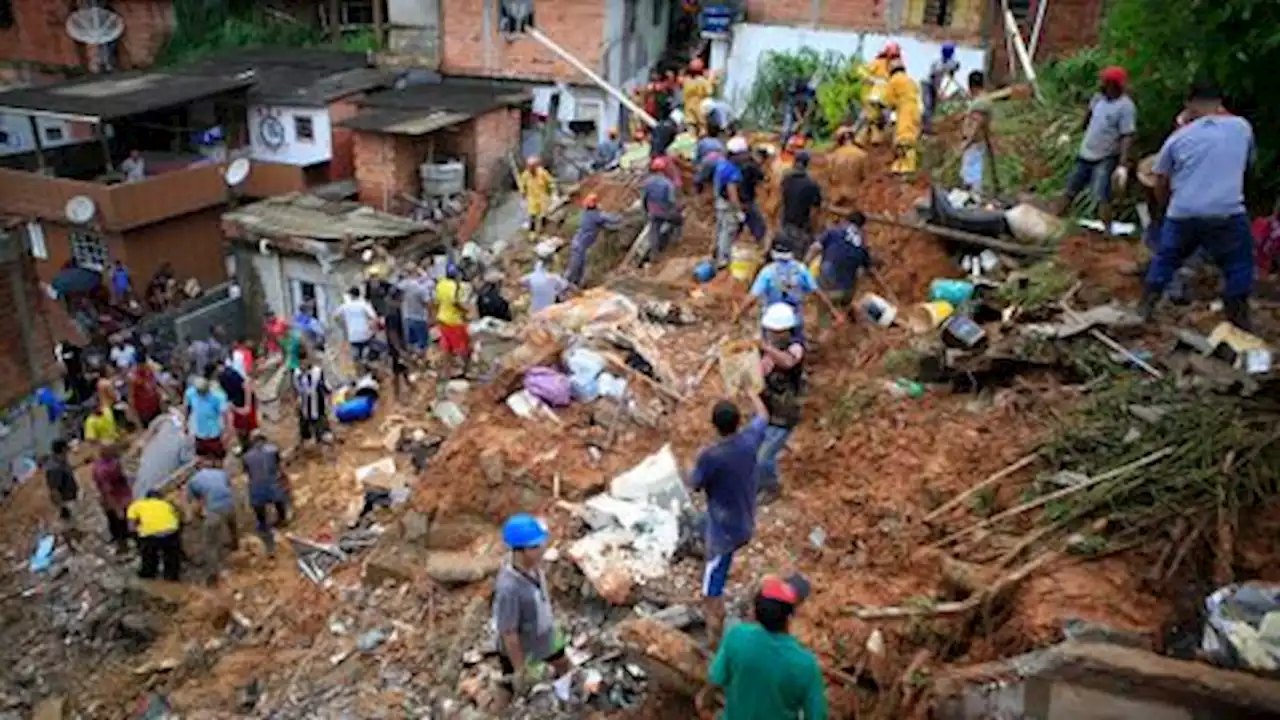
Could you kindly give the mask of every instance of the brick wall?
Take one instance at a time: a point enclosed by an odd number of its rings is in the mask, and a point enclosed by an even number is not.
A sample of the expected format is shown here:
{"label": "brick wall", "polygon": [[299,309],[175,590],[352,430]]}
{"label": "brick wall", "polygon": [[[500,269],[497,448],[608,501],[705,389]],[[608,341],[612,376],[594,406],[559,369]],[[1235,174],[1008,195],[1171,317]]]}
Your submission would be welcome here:
{"label": "brick wall", "polygon": [[357,131],[353,138],[353,145],[358,197],[361,202],[383,210],[400,205],[398,198],[402,193],[417,197],[422,187],[418,169],[426,154],[425,141],[410,137]]}
{"label": "brick wall", "polygon": [[503,157],[519,147],[521,131],[520,110],[512,108],[501,108],[484,114],[473,121],[474,145],[471,176],[472,189],[487,195],[501,184],[510,171]]}
{"label": "brick wall", "polygon": [[164,262],[171,263],[180,281],[193,276],[206,288],[227,280],[220,218],[226,207],[217,206],[128,231],[111,248],[123,247],[123,260],[132,273],[136,287],[143,288]]}
{"label": "brick wall", "polygon": [[[16,260],[0,261],[0,408],[5,408],[26,397],[37,386],[52,381],[56,376],[56,367],[53,361],[53,348],[58,336],[58,330],[51,317],[57,313],[49,312],[48,303],[40,287],[32,258],[25,250],[25,236],[19,226],[8,239],[0,242],[20,243],[24,248]],[[24,341],[18,300],[12,279],[15,268],[21,277],[21,292],[27,311],[33,347],[28,348]],[[28,356],[29,350],[34,353],[39,369],[36,377],[32,376]]]}
{"label": "brick wall", "polygon": [[[56,78],[57,69],[88,69],[86,47],[71,39],[65,31],[66,18],[81,4],[76,0],[12,0],[15,21],[12,27],[0,30],[0,78],[12,82],[37,82]],[[123,17],[125,29],[116,46],[118,66],[123,69],[149,66],[168,37],[174,22],[172,0],[119,0],[111,4],[111,9]]]}
{"label": "brick wall", "polygon": [[329,179],[335,181],[353,178],[355,172],[354,157],[354,134],[352,130],[338,125],[341,122],[355,116],[359,112],[358,98],[352,97],[330,103],[328,110],[331,129],[331,158],[329,164]]}
{"label": "brick wall", "polygon": [[[441,0],[442,70],[447,73],[576,81],[583,79],[579,73],[536,42],[528,39],[518,39],[508,43],[498,32],[496,3],[483,0]],[[588,66],[600,71],[605,35],[605,0],[555,0],[536,4],[536,18],[539,28]],[[484,8],[490,7],[489,34],[485,35]],[[639,17],[637,23],[647,22],[648,18]]]}
{"label": "brick wall", "polygon": [[[1042,30],[1042,34],[1034,60],[1037,64],[1048,59],[1064,56],[1082,48],[1089,47],[1097,43],[1104,13],[1106,0],[1052,0],[1047,6]],[[991,59],[991,74],[997,84],[1009,81],[1009,54],[1004,39],[1004,25],[998,1],[993,0],[993,16],[992,39],[990,43]],[[1024,41],[1030,43],[1031,27],[1034,23],[1035,9],[1033,2],[1032,13],[1021,29]],[[1021,78],[1020,69],[1016,76]]]}
{"label": "brick wall", "polygon": [[839,28],[862,29],[877,28],[883,21],[882,11],[886,0],[747,0],[747,20],[752,23],[766,24],[797,25],[807,24]]}

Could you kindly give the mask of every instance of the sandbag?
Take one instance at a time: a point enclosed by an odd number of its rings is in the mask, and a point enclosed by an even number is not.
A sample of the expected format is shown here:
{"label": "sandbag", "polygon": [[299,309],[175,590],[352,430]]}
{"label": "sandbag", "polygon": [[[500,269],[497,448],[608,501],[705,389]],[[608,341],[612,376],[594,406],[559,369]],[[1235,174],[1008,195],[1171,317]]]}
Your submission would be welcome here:
{"label": "sandbag", "polygon": [[1047,212],[1027,203],[1021,203],[1005,212],[1005,218],[1010,231],[1019,241],[1035,244],[1045,244],[1061,236],[1065,230],[1063,222],[1058,218]]}

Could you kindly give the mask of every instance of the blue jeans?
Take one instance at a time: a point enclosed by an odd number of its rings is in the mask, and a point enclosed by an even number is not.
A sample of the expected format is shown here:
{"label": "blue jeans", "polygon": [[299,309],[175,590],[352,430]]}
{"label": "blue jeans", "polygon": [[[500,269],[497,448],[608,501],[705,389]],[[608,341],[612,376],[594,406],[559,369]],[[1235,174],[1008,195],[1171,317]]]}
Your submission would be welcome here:
{"label": "blue jeans", "polygon": [[575,286],[581,286],[584,279],[589,243],[575,239],[571,241],[569,262],[565,275],[565,280]]}
{"label": "blue jeans", "polygon": [[1201,250],[1211,258],[1223,274],[1224,281],[1223,298],[1229,300],[1245,298],[1252,292],[1255,275],[1253,248],[1253,239],[1247,214],[1229,216],[1184,218],[1165,218],[1161,224],[1159,245],[1146,277],[1146,289],[1153,294],[1163,292],[1173,279],[1175,274],[1192,255]]}
{"label": "blue jeans", "polygon": [[1068,178],[1066,191],[1067,197],[1073,199],[1086,187],[1090,188],[1093,196],[1099,203],[1106,203],[1111,201],[1111,176],[1118,166],[1119,162],[1118,155],[1091,162],[1077,156],[1073,169]]}
{"label": "blue jeans", "polygon": [[744,225],[751,233],[758,244],[764,241],[767,231],[766,223],[757,203],[754,200],[749,202],[746,208]]}
{"label": "blue jeans", "polygon": [[764,440],[759,449],[757,457],[757,467],[759,474],[758,486],[760,490],[775,490],[779,488],[778,469],[777,465],[779,456],[785,448],[786,443],[793,429],[769,425],[766,430]]}
{"label": "blue jeans", "polygon": [[423,319],[418,319],[404,318],[402,322],[404,333],[405,342],[408,347],[412,349],[421,351],[427,349],[429,345],[429,325],[427,321]]}

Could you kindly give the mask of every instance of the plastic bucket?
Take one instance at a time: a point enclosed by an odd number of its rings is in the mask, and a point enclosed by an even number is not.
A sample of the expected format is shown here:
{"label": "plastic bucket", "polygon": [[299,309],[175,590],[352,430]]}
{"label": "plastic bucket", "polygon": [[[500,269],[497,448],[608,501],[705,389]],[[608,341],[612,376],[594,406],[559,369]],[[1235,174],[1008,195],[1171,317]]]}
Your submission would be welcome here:
{"label": "plastic bucket", "polygon": [[374,398],[364,395],[360,395],[341,403],[335,407],[335,416],[340,423],[351,423],[368,419],[372,415],[375,404]]}
{"label": "plastic bucket", "polygon": [[955,311],[954,306],[945,301],[932,301],[913,306],[906,316],[907,323],[911,330],[919,335],[932,331],[942,325]]}
{"label": "plastic bucket", "polygon": [[861,310],[870,320],[878,325],[885,327],[893,325],[897,315],[897,308],[886,299],[873,293],[867,293],[858,301],[858,306]]}
{"label": "plastic bucket", "polygon": [[943,301],[950,303],[953,307],[957,307],[968,301],[973,297],[975,290],[973,283],[964,280],[946,279],[934,279],[930,286],[929,301]]}
{"label": "plastic bucket", "polygon": [[731,248],[730,263],[730,274],[736,281],[747,283],[753,281],[760,266],[760,254],[757,248],[747,245],[736,245]]}

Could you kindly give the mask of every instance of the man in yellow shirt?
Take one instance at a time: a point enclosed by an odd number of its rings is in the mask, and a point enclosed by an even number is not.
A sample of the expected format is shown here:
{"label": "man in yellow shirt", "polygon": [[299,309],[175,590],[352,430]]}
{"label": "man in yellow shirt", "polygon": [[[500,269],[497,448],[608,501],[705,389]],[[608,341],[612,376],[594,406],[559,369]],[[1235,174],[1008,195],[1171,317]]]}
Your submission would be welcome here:
{"label": "man in yellow shirt", "polygon": [[150,490],[145,497],[130,503],[125,514],[137,537],[141,558],[139,577],[145,579],[154,579],[162,568],[163,579],[175,582],[179,580],[182,551],[181,546],[181,515],[173,504],[162,498],[158,490]]}
{"label": "man in yellow shirt", "polygon": [[895,130],[894,139],[895,159],[891,166],[891,171],[900,175],[914,174],[918,168],[918,148],[922,125],[922,110],[919,86],[906,72],[902,62],[896,62],[893,66],[883,99],[885,106],[895,112]]}
{"label": "man in yellow shirt", "polygon": [[525,200],[527,213],[529,218],[529,237],[534,240],[541,234],[544,215],[548,210],[555,188],[554,177],[542,166],[539,156],[530,156],[526,161],[526,169],[520,173],[518,180],[519,190]]}
{"label": "man in yellow shirt", "polygon": [[442,359],[441,376],[448,378],[453,359],[460,359],[461,368],[457,377],[464,376],[467,372],[470,356],[469,336],[465,309],[463,305],[466,295],[466,286],[459,277],[459,270],[451,262],[446,271],[446,277],[436,282],[435,296],[436,316],[440,334],[440,347],[445,354]]}
{"label": "man in yellow shirt", "polygon": [[712,96],[714,92],[714,82],[704,72],[704,64],[701,58],[695,58],[689,63],[687,76],[682,85],[684,108],[684,113],[686,120],[694,129],[696,134],[701,136],[706,126],[706,121],[702,109],[702,104],[704,100]]}
{"label": "man in yellow shirt", "polygon": [[120,435],[113,408],[109,405],[99,405],[97,409],[84,420],[84,439],[88,442],[96,443],[102,446],[110,445],[119,441]]}
{"label": "man in yellow shirt", "polygon": [[882,144],[886,122],[886,108],[891,107],[884,99],[893,64],[901,61],[901,49],[897,43],[891,42],[886,45],[872,62],[858,68],[863,84],[862,99],[863,120],[856,141],[864,147]]}

